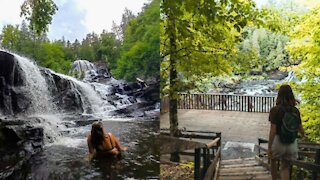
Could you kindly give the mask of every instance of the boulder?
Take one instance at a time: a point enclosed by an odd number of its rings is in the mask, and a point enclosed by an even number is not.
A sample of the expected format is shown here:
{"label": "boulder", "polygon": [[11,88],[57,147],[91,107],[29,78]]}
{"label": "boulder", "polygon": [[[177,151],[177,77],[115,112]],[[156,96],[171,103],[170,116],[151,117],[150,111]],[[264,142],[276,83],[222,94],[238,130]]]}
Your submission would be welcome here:
{"label": "boulder", "polygon": [[0,179],[9,179],[13,177],[20,179],[25,179],[23,176],[22,170],[31,156],[41,151],[43,147],[44,143],[44,135],[43,128],[35,125],[39,123],[40,119],[36,118],[27,118],[25,119],[0,119]]}

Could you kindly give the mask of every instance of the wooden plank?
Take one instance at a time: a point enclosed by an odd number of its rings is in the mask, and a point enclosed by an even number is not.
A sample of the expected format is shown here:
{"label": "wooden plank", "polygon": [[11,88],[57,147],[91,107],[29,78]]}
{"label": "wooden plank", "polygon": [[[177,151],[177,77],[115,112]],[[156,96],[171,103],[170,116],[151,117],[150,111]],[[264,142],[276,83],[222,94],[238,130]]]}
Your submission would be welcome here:
{"label": "wooden plank", "polygon": [[295,165],[299,167],[299,168],[303,168],[314,172],[320,173],[320,165],[314,164],[315,163],[310,163],[299,160],[293,160],[289,161],[290,165]]}
{"label": "wooden plank", "polygon": [[216,173],[218,172],[214,170],[216,170],[216,166],[219,164],[221,152],[221,147],[219,147],[217,153],[217,154],[212,162],[209,167],[204,177],[205,180],[208,180],[215,176],[215,172]]}
{"label": "wooden plank", "polygon": [[299,156],[302,156],[311,158],[315,158],[316,156],[316,152],[310,151],[300,151],[298,152]]}
{"label": "wooden plank", "polygon": [[[218,178],[219,171],[218,173],[218,171],[220,167],[220,158],[219,158],[215,171],[213,180],[217,180]],[[206,178],[205,180],[207,180]]]}
{"label": "wooden plank", "polygon": [[260,180],[264,179],[262,180],[269,180],[271,179],[271,175],[269,174],[264,174],[260,175],[250,175],[234,176],[220,176],[220,180],[244,180],[249,179]]}
{"label": "wooden plank", "polygon": [[[257,175],[266,174],[270,174],[270,172],[268,171],[245,171],[241,172],[237,172],[224,174],[219,173],[220,176],[235,176],[246,175],[250,174],[251,175]],[[221,170],[221,167],[220,168]]]}
{"label": "wooden plank", "polygon": [[214,140],[207,144],[207,148],[213,148],[211,147],[216,146],[220,139],[219,137],[215,138]]}
{"label": "wooden plank", "polygon": [[246,172],[255,171],[266,171],[266,168],[262,166],[255,166],[253,167],[239,167],[235,168],[221,169],[220,170],[221,173],[228,173],[237,172],[241,172],[248,171]]}
{"label": "wooden plank", "polygon": [[222,160],[221,162],[222,164],[229,163],[240,163],[246,161],[253,161],[256,159],[254,157],[251,157],[247,158],[242,158],[236,159]]}
{"label": "wooden plank", "polygon": [[250,167],[259,166],[260,164],[258,162],[254,161],[247,163],[246,162],[239,164],[227,164],[221,165],[221,168],[230,168],[245,167]]}
{"label": "wooden plank", "polygon": [[181,152],[189,149],[193,149],[206,147],[206,144],[198,142],[183,139],[167,136],[161,135],[159,136],[160,142],[160,153],[163,154],[167,154],[175,152]]}
{"label": "wooden plank", "polygon": [[305,148],[316,149],[320,149],[320,144],[314,143],[298,143],[299,148]]}

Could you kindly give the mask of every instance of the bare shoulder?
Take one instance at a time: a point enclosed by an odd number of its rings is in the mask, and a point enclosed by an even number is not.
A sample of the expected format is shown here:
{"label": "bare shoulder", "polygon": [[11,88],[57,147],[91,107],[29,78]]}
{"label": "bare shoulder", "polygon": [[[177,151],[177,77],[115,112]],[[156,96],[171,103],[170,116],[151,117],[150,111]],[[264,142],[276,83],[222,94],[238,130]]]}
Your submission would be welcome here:
{"label": "bare shoulder", "polygon": [[91,135],[92,134],[88,133],[87,138],[88,141],[92,140],[91,139]]}

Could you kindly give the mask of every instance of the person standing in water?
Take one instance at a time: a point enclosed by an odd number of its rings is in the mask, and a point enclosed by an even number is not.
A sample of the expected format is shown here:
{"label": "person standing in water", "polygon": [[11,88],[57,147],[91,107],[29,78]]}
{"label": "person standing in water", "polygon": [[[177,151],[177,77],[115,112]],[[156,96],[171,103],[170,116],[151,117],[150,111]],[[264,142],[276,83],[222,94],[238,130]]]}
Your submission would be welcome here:
{"label": "person standing in water", "polygon": [[[271,167],[272,179],[275,180],[277,179],[277,174],[276,159],[281,159],[281,174],[282,180],[289,180],[289,164],[287,160],[294,160],[298,158],[298,146],[296,136],[298,131],[304,137],[304,130],[301,123],[301,119],[299,110],[295,107],[297,103],[292,90],[289,85],[282,85],[279,89],[276,101],[276,105],[270,111],[269,116],[269,120],[271,124],[269,135],[268,150],[268,154],[271,160]],[[288,117],[290,117],[291,121],[295,121],[297,129],[293,134],[292,138],[290,139],[291,136],[287,136],[284,132],[287,130],[283,128]]]}
{"label": "person standing in water", "polygon": [[125,151],[129,148],[125,147],[122,147],[120,144],[118,139],[111,133],[106,133],[104,128],[102,122],[94,122],[92,125],[91,133],[88,135],[87,140],[89,152],[89,159],[91,159],[98,156],[113,157],[119,157],[122,151]]}

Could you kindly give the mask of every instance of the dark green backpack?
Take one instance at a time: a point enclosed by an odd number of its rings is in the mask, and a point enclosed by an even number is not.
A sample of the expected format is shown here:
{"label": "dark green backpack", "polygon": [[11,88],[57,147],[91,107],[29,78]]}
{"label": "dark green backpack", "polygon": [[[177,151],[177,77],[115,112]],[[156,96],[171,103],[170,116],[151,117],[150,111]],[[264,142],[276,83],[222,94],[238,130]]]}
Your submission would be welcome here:
{"label": "dark green backpack", "polygon": [[279,137],[280,137],[280,141],[284,144],[290,144],[294,142],[297,137],[298,132],[299,124],[300,117],[295,113],[291,111],[285,111],[287,110],[283,107],[280,108],[284,111],[284,115],[282,119],[282,123],[281,125]]}

